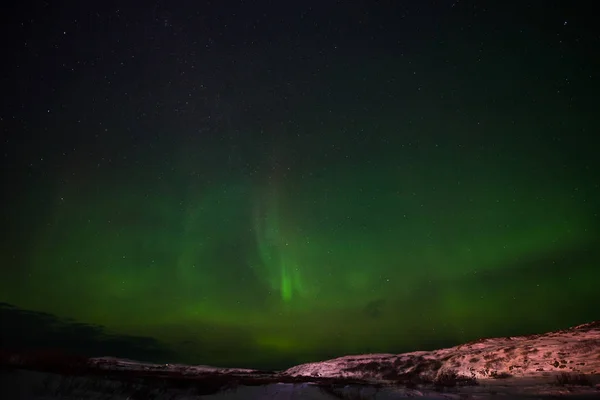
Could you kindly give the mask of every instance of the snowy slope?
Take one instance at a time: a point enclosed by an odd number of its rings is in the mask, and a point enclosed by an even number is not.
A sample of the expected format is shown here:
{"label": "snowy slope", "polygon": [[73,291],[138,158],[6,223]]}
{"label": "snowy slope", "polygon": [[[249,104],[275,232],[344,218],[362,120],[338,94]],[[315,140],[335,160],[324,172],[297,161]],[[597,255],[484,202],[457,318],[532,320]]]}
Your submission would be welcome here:
{"label": "snowy slope", "polygon": [[326,361],[299,365],[286,370],[285,374],[293,376],[337,377],[376,380],[400,380],[404,377],[425,380],[432,380],[449,373],[479,380],[515,377],[552,377],[564,372],[589,375],[600,374],[600,322],[594,322],[559,331],[536,335],[513,337],[484,339],[450,348],[431,351],[423,351],[401,354],[372,354],[342,357]]}
{"label": "snowy slope", "polygon": [[412,396],[427,399],[481,399],[532,396],[541,399],[561,396],[576,399],[600,399],[600,321],[560,331],[528,336],[484,339],[445,349],[398,354],[368,354],[348,356],[320,362],[299,365],[281,372],[263,372],[255,370],[231,368],[217,368],[201,365],[157,364],[107,357],[89,359],[67,356],[54,352],[0,353],[0,399],[32,399],[36,400],[65,399],[142,399],[146,400],[221,399],[307,399],[320,400],[343,399],[404,399]]}

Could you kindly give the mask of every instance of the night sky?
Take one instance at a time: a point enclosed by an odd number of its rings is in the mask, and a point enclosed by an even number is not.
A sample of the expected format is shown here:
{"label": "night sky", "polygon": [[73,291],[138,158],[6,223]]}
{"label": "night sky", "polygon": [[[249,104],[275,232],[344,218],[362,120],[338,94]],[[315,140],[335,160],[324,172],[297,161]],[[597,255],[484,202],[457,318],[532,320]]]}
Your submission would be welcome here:
{"label": "night sky", "polygon": [[600,34],[590,3],[571,1],[316,1],[47,1],[16,1],[2,12],[1,138],[0,337],[5,347],[54,348],[148,360],[273,369],[353,353],[414,351],[454,345],[481,337],[542,332],[600,319],[600,101]]}

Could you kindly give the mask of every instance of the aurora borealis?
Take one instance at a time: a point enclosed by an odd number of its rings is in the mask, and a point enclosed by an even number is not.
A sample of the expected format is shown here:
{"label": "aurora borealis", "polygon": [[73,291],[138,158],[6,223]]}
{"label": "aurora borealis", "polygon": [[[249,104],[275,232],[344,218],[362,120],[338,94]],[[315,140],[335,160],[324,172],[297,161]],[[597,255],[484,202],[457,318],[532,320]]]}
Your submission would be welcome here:
{"label": "aurora borealis", "polygon": [[594,51],[600,40],[584,7],[557,1],[480,6],[468,1],[375,3],[319,1],[280,5],[261,0],[250,6],[241,2],[162,2],[89,5],[38,3],[16,7],[8,25],[12,44],[3,78],[2,237],[0,259],[0,302],[77,323],[100,326],[107,334],[154,340],[169,353],[168,360],[200,364],[274,368],[351,353],[412,351],[450,345],[481,337],[541,332],[600,319],[600,181],[598,100],[600,60]]}

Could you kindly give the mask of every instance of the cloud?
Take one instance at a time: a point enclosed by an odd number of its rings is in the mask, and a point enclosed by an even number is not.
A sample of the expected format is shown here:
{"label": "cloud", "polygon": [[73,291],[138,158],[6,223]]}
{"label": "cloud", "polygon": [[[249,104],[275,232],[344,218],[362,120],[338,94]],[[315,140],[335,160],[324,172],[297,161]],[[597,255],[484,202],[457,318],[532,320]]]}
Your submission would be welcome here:
{"label": "cloud", "polygon": [[168,360],[173,357],[172,352],[164,345],[154,338],[109,334],[102,326],[84,323],[67,319],[61,319],[51,314],[42,312],[21,309],[10,304],[0,302],[0,342],[2,346],[11,349],[59,349],[69,351],[88,356],[111,356],[159,362]]}

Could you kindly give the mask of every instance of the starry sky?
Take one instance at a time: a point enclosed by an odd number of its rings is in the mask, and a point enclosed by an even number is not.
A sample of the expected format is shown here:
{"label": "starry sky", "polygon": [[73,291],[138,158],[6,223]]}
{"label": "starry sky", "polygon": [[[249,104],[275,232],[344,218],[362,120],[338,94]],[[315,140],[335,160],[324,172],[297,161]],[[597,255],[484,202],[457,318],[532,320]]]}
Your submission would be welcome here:
{"label": "starry sky", "polygon": [[587,5],[569,1],[332,1],[196,1],[132,0],[95,2],[14,1],[2,18],[3,65],[0,124],[1,136],[0,337],[7,347],[63,348],[93,355],[109,355],[149,360],[273,369],[352,353],[427,350],[484,337],[542,332],[600,319],[600,163],[598,155],[600,68],[600,33]]}

